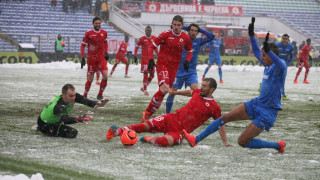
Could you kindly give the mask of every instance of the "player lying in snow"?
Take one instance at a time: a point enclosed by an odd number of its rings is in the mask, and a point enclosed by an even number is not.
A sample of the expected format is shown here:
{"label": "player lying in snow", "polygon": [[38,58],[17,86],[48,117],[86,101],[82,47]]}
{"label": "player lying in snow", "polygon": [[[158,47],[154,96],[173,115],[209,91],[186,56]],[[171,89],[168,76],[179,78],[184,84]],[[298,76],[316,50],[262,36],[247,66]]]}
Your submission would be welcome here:
{"label": "player lying in snow", "polygon": [[66,124],[70,124],[87,121],[90,121],[92,117],[92,113],[88,113],[78,117],[70,117],[69,114],[74,105],[75,102],[83,104],[90,107],[96,108],[104,106],[110,100],[106,98],[100,101],[92,101],[84,97],[78,93],[76,93],[74,86],[70,84],[65,84],[62,89],[62,94],[59,95],[50,100],[46,107],[44,108],[39,117],[37,122],[39,131],[49,136],[63,137],[68,138],[75,138],[79,132],[77,130],[71,127],[64,125]]}
{"label": "player lying in snow", "polygon": [[[189,133],[192,132],[210,118],[216,119],[221,116],[221,110],[219,106],[213,98],[212,93],[216,90],[217,86],[216,81],[212,78],[205,78],[201,85],[201,89],[192,90],[176,91],[170,91],[169,93],[172,95],[176,95],[193,96],[190,100],[187,105],[177,110],[176,109],[176,113],[171,113],[164,115],[155,117],[146,121],[145,122],[133,125],[129,125],[122,128],[117,129],[117,126],[114,125],[110,127],[106,136],[108,140],[112,139],[115,136],[121,136],[124,131],[128,129],[132,129],[138,133],[145,132],[155,133],[162,132],[165,134],[161,137],[154,137],[152,138],[145,136],[140,139],[143,142],[147,142],[151,143],[155,145],[164,147],[181,144],[183,139],[182,132],[183,129],[186,129]],[[225,146],[230,146],[227,141],[225,128],[224,127],[220,129],[220,135],[223,142]]]}
{"label": "player lying in snow", "polygon": [[238,144],[243,147],[254,149],[267,148],[273,148],[282,153],[285,149],[285,141],[273,142],[267,141],[255,138],[257,136],[264,130],[268,131],[274,124],[277,117],[278,111],[282,109],[281,102],[281,93],[284,86],[284,76],[287,66],[284,60],[278,57],[279,51],[278,47],[274,43],[268,44],[269,32],[267,35],[261,51],[254,36],[254,18],[253,16],[251,24],[249,24],[248,30],[253,51],[256,58],[265,66],[261,89],[259,96],[251,100],[239,105],[228,113],[224,114],[219,118],[211,123],[208,127],[197,136],[193,136],[184,131],[185,138],[188,140],[189,144],[193,147],[202,140],[222,127],[226,123],[234,121],[245,120],[252,119],[252,122],[238,138]]}

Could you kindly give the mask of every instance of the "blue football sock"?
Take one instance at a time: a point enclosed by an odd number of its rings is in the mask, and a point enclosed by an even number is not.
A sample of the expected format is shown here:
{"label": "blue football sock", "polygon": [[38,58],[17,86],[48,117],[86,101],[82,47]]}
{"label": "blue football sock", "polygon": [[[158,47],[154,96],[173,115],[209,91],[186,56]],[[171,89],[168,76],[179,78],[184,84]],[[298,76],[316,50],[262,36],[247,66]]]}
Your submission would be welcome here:
{"label": "blue football sock", "polygon": [[269,148],[280,149],[280,145],[276,142],[272,142],[259,139],[253,139],[244,147],[254,149]]}
{"label": "blue football sock", "polygon": [[166,103],[166,114],[170,113],[174,102],[174,96],[168,95]]}
{"label": "blue football sock", "polygon": [[201,132],[197,137],[196,135],[196,143],[200,142],[201,141],[209,135],[215,132],[221,128],[225,123],[222,120],[220,116],[217,120],[215,120],[207,126],[207,128]]}
{"label": "blue football sock", "polygon": [[209,67],[207,67],[204,72],[203,76],[207,76],[206,75],[209,69],[207,68]]}
{"label": "blue football sock", "polygon": [[222,68],[218,68],[220,79],[221,81],[222,79]]}

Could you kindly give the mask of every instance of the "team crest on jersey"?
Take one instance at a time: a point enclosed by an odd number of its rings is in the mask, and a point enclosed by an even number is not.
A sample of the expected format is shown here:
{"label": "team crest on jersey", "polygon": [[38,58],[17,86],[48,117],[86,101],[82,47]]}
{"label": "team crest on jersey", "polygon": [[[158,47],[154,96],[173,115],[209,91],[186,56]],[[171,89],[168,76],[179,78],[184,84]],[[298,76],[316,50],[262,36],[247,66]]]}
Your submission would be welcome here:
{"label": "team crest on jersey", "polygon": [[100,35],[103,36],[103,34]]}
{"label": "team crest on jersey", "polygon": [[204,104],[208,107],[211,105],[209,104],[211,103],[207,102]]}
{"label": "team crest on jersey", "polygon": [[183,38],[179,38],[181,39],[178,41],[183,42]]}

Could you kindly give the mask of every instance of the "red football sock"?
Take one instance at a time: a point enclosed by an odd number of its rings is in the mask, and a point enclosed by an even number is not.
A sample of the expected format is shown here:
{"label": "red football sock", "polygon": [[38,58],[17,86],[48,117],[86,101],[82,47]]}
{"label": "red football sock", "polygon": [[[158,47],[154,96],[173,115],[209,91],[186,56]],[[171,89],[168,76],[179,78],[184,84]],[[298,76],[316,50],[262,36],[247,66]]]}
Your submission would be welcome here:
{"label": "red football sock", "polygon": [[295,81],[297,81],[297,79],[302,69],[303,68],[299,68],[297,73],[296,74]]}
{"label": "red football sock", "polygon": [[148,82],[148,75],[149,74],[145,73],[143,75],[143,88],[145,92],[147,90]]}
{"label": "red football sock", "polygon": [[152,140],[149,142],[151,143],[158,146],[164,147],[168,147],[169,145],[169,143],[166,137],[162,136],[163,137],[156,137]]}
{"label": "red football sock", "polygon": [[87,95],[91,87],[92,82],[88,80],[87,79],[85,86],[85,90],[83,96],[86,97],[87,97]]}
{"label": "red football sock", "polygon": [[117,66],[118,65],[114,65],[111,71],[110,75],[112,75],[115,70]]}
{"label": "red football sock", "polygon": [[166,95],[164,94],[160,91],[160,88],[154,95],[151,100],[149,104],[149,105],[146,110],[151,113],[151,115],[156,111],[158,110],[161,105],[164,97]]}
{"label": "red football sock", "polygon": [[304,79],[306,82],[308,74],[309,70],[309,68],[306,68],[305,77]]}
{"label": "red football sock", "polygon": [[102,96],[103,92],[105,89],[107,85],[107,79],[102,79],[101,82],[99,91],[98,96]]}
{"label": "red football sock", "polygon": [[126,126],[121,128],[116,131],[116,134],[119,136],[121,136],[124,131],[128,129],[134,130],[136,133],[140,133],[145,131],[143,131],[145,127],[146,126],[142,123],[138,123],[140,124],[130,125]]}
{"label": "red football sock", "polygon": [[100,72],[96,72],[96,81],[99,81],[100,77]]}
{"label": "red football sock", "polygon": [[125,72],[126,77],[127,76],[129,67],[129,65],[126,65]]}
{"label": "red football sock", "polygon": [[148,78],[147,83],[148,81],[147,87],[149,85],[154,77],[153,73],[152,76],[150,73],[150,76]]}

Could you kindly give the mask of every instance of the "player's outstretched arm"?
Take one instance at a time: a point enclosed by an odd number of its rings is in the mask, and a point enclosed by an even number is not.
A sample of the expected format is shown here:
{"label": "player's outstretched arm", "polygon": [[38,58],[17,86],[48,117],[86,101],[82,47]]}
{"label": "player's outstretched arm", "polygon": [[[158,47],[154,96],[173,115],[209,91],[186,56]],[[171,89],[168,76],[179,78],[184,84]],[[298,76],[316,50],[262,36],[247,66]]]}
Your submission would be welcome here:
{"label": "player's outstretched arm", "polygon": [[215,36],[210,32],[205,30],[201,28],[199,28],[199,32],[207,36],[208,37],[204,39],[206,40],[202,43],[204,44],[209,42],[213,40]]}
{"label": "player's outstretched arm", "polygon": [[102,99],[101,101],[98,101],[94,107],[95,109],[99,107],[103,107],[108,101],[109,103],[109,99],[108,98],[104,98],[106,99]]}
{"label": "player's outstretched arm", "polygon": [[194,91],[190,90],[183,90],[181,91],[169,91],[169,93],[171,96],[178,95],[187,96],[191,97],[192,96],[192,92]]}

